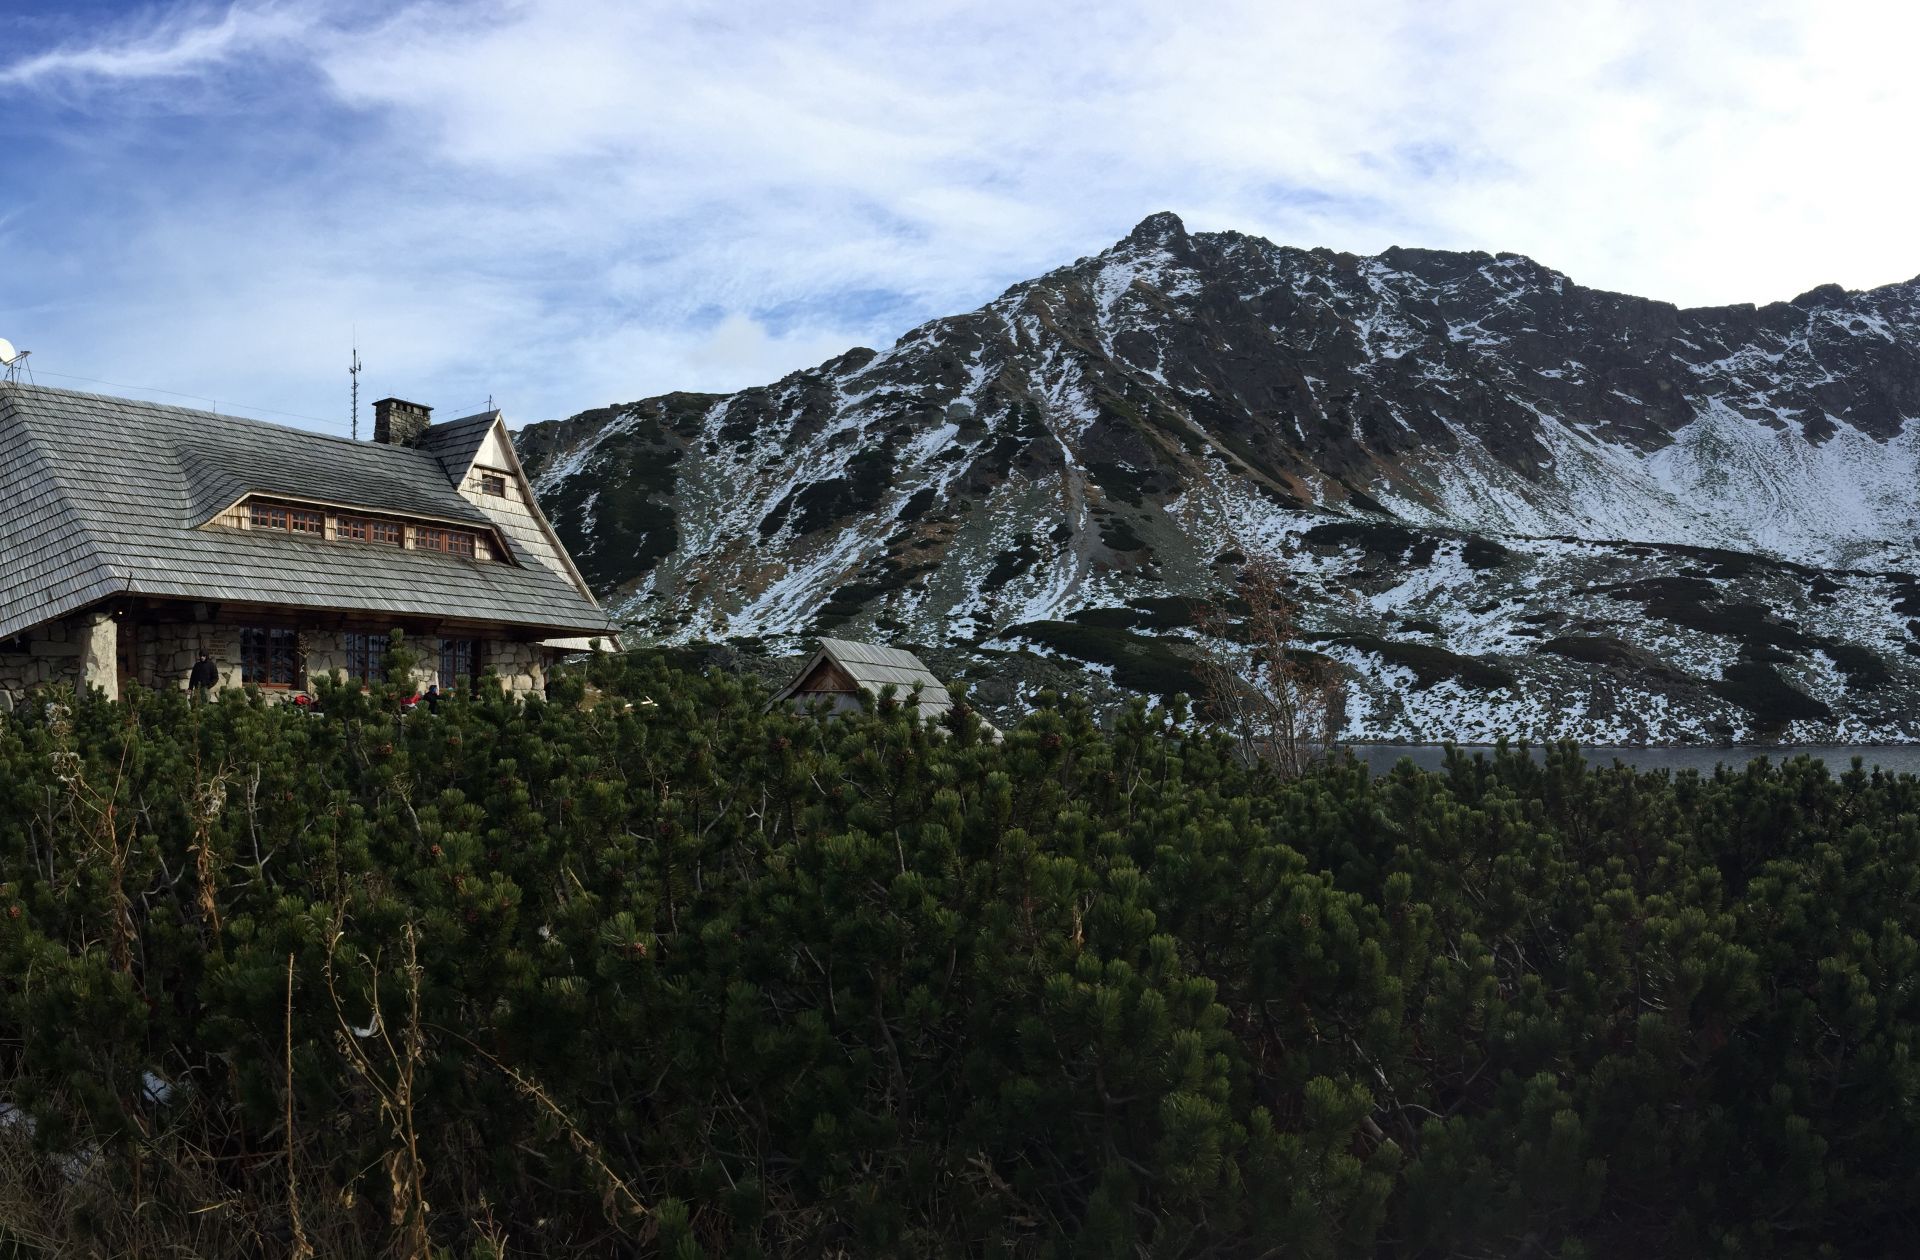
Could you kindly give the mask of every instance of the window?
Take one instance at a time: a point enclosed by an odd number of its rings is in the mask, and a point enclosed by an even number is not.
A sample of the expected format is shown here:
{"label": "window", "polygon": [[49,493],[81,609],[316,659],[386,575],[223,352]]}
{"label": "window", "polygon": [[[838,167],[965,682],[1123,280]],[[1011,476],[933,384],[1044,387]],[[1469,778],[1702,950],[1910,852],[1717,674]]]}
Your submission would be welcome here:
{"label": "window", "polygon": [[349,679],[369,683],[382,679],[385,674],[384,658],[388,644],[387,636],[378,634],[351,632],[344,635]]}
{"label": "window", "polygon": [[415,531],[415,549],[447,552],[472,558],[476,552],[476,536],[470,531],[432,527],[418,527]]}
{"label": "window", "polygon": [[[247,505],[249,526],[253,529],[295,533],[318,538],[326,538],[328,517],[324,510],[255,502]],[[339,540],[404,547],[409,527],[401,521],[363,516],[341,515],[335,518],[334,539]],[[414,547],[469,558],[478,558],[479,534],[475,531],[449,527],[420,525],[411,527]]]}
{"label": "window", "polygon": [[365,518],[344,516],[339,519],[337,530],[338,537],[353,541],[400,545],[402,538],[402,527],[395,522]]}
{"label": "window", "polygon": [[479,675],[479,642],[471,639],[442,639],[439,684],[443,693],[451,694],[464,685],[470,685]]}
{"label": "window", "polygon": [[501,474],[489,473],[482,473],[480,479],[480,489],[483,494],[492,496],[503,497],[507,494],[505,477]]}
{"label": "window", "polygon": [[291,687],[297,683],[299,671],[299,653],[297,632],[290,629],[258,628],[243,628],[241,632],[242,682],[265,687]]}
{"label": "window", "polygon": [[323,536],[325,532],[325,514],[319,511],[268,504],[254,503],[249,506],[249,521],[253,529],[297,532]]}

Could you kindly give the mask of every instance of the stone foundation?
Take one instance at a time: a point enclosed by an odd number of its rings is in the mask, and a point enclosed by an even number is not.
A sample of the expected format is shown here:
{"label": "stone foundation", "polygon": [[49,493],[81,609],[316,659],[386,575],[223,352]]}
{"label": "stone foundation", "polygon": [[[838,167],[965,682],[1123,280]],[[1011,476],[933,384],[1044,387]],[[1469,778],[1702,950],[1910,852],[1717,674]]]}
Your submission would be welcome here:
{"label": "stone foundation", "polygon": [[[0,694],[17,702],[36,689],[98,687],[111,698],[118,698],[120,650],[125,635],[125,662],[132,676],[146,687],[187,689],[194,664],[203,650],[210,655],[220,680],[216,690],[242,687],[241,626],[211,622],[134,622],[101,612],[84,614],[31,631],[17,639],[0,642]],[[498,686],[516,697],[543,691],[558,651],[539,643],[461,635],[479,642],[479,670],[493,675]],[[330,675],[341,684],[348,680],[347,632],[329,629],[298,631],[300,673],[295,686],[262,688],[269,697],[311,693],[318,679]],[[418,657],[410,677],[418,694],[439,681],[441,640],[434,637],[408,637],[404,648]]]}

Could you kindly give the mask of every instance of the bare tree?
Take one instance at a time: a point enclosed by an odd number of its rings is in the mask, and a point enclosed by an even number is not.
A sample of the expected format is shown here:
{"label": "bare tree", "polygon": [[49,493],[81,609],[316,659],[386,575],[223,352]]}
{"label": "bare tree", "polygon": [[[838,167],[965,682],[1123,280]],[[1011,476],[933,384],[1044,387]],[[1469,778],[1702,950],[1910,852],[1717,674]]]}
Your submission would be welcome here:
{"label": "bare tree", "polygon": [[1334,747],[1341,722],[1344,689],[1331,664],[1298,648],[1298,608],[1284,564],[1272,554],[1253,554],[1241,567],[1231,601],[1202,608],[1195,624],[1208,641],[1198,669],[1206,714],[1233,736],[1249,765],[1264,761],[1287,776],[1299,776]]}

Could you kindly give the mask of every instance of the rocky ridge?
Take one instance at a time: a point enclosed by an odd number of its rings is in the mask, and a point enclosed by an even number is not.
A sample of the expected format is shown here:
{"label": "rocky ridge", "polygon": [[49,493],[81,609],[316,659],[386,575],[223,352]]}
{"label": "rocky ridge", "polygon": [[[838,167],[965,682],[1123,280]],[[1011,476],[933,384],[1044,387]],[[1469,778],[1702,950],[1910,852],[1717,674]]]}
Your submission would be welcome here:
{"label": "rocky ridge", "polygon": [[1162,693],[1191,688],[1195,603],[1218,598],[1247,554],[1279,554],[1296,578],[1308,643],[1345,669],[1348,737],[1390,739],[1578,738],[1594,742],[1777,738],[1868,742],[1920,739],[1920,450],[1920,280],[1857,293],[1826,286],[1784,303],[1695,309],[1585,288],[1524,256],[1393,249],[1374,257],[1289,248],[1237,233],[1189,233],[1173,214],[1157,214],[1108,250],[1014,287],[980,310],[923,324],[884,352],[857,349],[769,386],[725,396],[674,394],[525,429],[518,441],[544,505],[588,577],[640,635],[671,642],[745,637],[784,648],[817,631],[960,649],[983,678],[1044,656],[1093,672],[1119,689]]}

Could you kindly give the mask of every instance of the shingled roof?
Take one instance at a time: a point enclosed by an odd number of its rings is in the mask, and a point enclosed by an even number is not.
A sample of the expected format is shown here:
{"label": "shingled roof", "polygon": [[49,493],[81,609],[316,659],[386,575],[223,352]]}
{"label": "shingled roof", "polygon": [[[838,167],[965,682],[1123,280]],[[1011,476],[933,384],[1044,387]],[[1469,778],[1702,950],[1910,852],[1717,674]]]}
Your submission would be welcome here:
{"label": "shingled roof", "polygon": [[570,577],[525,554],[508,563],[396,548],[376,548],[205,524],[248,494],[261,494],[490,528],[490,519],[456,490],[445,456],[470,460],[499,414],[477,415],[423,449],[359,442],[238,417],[24,384],[0,384],[0,639],[117,595],[304,607],[379,615],[461,619],[502,624],[556,636],[605,636],[614,632],[608,617]]}
{"label": "shingled roof", "polygon": [[450,482],[458,484],[470,469],[488,434],[502,415],[497,409],[431,426],[416,444],[416,449],[433,454],[440,462]]}
{"label": "shingled roof", "polygon": [[774,697],[773,704],[828,692],[809,692],[805,686],[825,664],[835,667],[858,688],[877,697],[883,687],[892,685],[902,700],[918,691],[919,710],[923,719],[934,719],[952,707],[953,701],[944,684],[913,653],[900,649],[831,638],[821,638],[820,645],[792,681]]}

